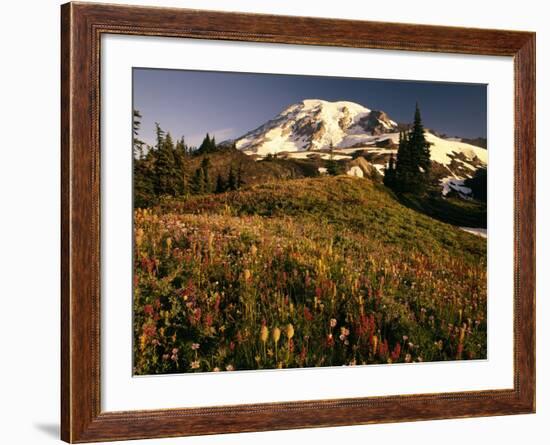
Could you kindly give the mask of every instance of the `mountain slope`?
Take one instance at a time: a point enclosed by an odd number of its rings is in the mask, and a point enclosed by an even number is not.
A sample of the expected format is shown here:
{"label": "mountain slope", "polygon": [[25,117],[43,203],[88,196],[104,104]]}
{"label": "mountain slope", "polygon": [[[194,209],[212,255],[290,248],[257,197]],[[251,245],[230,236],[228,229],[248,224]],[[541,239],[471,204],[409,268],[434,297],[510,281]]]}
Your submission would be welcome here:
{"label": "mountain slope", "polygon": [[[361,155],[382,174],[390,156],[396,154],[399,137],[400,126],[382,111],[371,110],[356,103],[344,101],[332,102],[316,99],[308,99],[288,107],[273,119],[234,141],[237,148],[247,154],[262,158],[270,154],[277,154],[292,159],[304,159],[318,157],[328,159],[330,149],[334,151],[332,155],[336,161],[350,161]],[[487,166],[487,150],[455,138],[446,139],[426,130],[426,139],[431,145],[430,149],[434,170],[440,179],[444,196],[452,191],[462,196],[468,195],[470,191],[464,184],[464,180],[471,177],[478,168]]]}

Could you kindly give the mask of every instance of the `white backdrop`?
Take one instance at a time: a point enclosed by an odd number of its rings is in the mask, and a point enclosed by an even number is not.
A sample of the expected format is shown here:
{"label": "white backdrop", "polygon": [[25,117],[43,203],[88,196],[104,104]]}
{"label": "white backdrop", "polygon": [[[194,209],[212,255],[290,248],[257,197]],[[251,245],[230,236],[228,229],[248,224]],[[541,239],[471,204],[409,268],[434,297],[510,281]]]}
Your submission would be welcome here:
{"label": "white backdrop", "polygon": [[[2,68],[0,72],[0,107],[3,148],[0,160],[0,189],[2,193],[2,217],[0,221],[0,294],[2,298],[2,347],[0,373],[3,427],[0,431],[1,442],[40,444],[57,440],[59,404],[59,85],[59,0],[29,0],[25,2],[6,2],[2,8]],[[337,2],[271,0],[262,2],[242,0],[215,0],[159,1],[119,1],[129,3],[299,15],[306,15],[390,21],[537,30],[538,124],[538,147],[550,147],[550,141],[543,123],[550,121],[549,88],[544,79],[549,77],[549,50],[550,36],[542,3],[536,0],[488,2],[463,0],[459,3],[419,0],[413,6],[406,0],[393,0],[390,7],[379,3],[375,9],[367,3],[344,0]],[[528,439],[532,443],[545,443],[547,424],[550,420],[549,383],[544,377],[550,370],[550,362],[544,346],[550,339],[550,328],[543,315],[550,313],[550,306],[543,298],[550,292],[548,276],[543,274],[550,250],[549,238],[539,222],[538,271],[538,411],[537,415],[441,421],[233,435],[184,439],[153,440],[148,443],[194,443],[204,444],[305,442],[328,443],[366,440],[392,443],[402,440],[412,443],[433,444],[493,441],[505,444]],[[549,175],[539,174],[538,222],[548,221],[549,211],[542,192],[550,189]],[[539,173],[550,160],[547,150],[538,149]]]}

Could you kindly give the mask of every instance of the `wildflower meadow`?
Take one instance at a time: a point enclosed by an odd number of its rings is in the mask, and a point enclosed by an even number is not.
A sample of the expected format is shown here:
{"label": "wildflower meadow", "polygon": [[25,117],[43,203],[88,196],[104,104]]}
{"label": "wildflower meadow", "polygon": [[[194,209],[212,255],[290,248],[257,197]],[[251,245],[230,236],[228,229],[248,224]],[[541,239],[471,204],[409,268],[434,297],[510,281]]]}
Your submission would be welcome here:
{"label": "wildflower meadow", "polygon": [[389,189],[368,179],[342,176],[274,181],[237,190],[167,200],[134,210],[134,373],[140,375],[199,372],[426,362],[433,361],[484,359],[487,354],[486,241],[400,204]]}

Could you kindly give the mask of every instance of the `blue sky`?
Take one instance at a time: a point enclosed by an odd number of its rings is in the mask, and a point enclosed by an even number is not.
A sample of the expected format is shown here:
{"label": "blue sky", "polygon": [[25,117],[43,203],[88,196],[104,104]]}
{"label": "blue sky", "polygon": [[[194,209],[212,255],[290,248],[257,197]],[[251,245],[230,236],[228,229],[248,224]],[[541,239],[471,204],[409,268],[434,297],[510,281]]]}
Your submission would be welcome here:
{"label": "blue sky", "polygon": [[487,94],[486,85],[436,82],[425,82],[269,74],[239,73],[133,68],[133,92],[134,108],[139,110],[143,116],[140,138],[149,143],[154,141],[154,123],[158,122],[165,131],[169,131],[175,139],[183,135],[189,145],[199,145],[206,133],[214,134],[217,141],[238,137],[271,119],[288,106],[304,99],[343,100],[356,102],[370,109],[384,111],[394,120],[400,122],[412,122],[415,104],[419,103],[425,126],[451,136],[474,137],[486,137],[487,125]]}

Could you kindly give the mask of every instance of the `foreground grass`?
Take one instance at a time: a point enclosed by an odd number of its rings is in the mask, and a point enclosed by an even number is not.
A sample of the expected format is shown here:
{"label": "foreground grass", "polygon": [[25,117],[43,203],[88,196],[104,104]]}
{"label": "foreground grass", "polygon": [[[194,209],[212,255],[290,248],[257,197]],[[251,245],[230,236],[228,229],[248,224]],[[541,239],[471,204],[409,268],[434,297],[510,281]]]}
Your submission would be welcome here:
{"label": "foreground grass", "polygon": [[486,358],[486,250],[485,241],[399,205],[385,189],[364,179],[339,177],[277,182],[217,196],[209,195],[181,202],[171,202],[155,209],[135,210],[134,312],[135,374],[223,370],[300,367]]}

